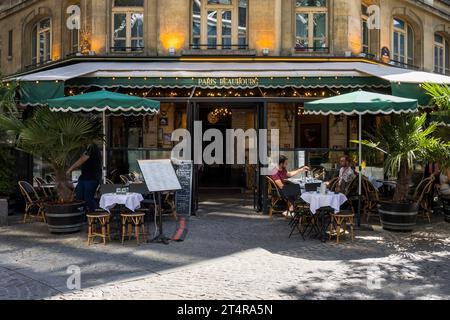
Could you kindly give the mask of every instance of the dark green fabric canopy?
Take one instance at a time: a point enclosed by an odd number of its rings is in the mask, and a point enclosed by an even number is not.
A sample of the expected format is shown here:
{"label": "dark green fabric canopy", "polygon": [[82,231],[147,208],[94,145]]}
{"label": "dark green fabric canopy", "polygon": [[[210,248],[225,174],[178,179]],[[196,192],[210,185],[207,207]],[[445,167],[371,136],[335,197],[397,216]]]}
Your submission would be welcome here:
{"label": "dark green fabric canopy", "polygon": [[132,112],[145,113],[157,113],[160,108],[160,102],[135,96],[117,93],[105,90],[83,94],[48,100],[48,105],[51,110],[57,112],[99,112],[122,113]]}
{"label": "dark green fabric canopy", "polygon": [[410,113],[417,112],[418,106],[418,101],[414,99],[410,99],[387,95],[363,91],[356,91],[354,92],[311,102],[305,103],[305,114],[315,114],[328,115],[332,114],[337,115],[341,114],[350,115],[381,114],[404,113]]}

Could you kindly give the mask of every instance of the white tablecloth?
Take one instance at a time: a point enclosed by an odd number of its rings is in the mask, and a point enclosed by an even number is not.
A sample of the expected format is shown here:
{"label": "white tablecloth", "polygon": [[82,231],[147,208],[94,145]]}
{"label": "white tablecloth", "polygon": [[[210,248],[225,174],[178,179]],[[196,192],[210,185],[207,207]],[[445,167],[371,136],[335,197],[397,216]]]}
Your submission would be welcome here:
{"label": "white tablecloth", "polygon": [[144,199],[142,195],[138,193],[131,193],[123,194],[109,193],[101,195],[100,203],[100,207],[105,210],[108,211],[118,204],[123,205],[130,210],[134,212],[135,210],[140,208],[140,204]]}
{"label": "white tablecloth", "polygon": [[347,197],[342,193],[337,194],[330,192],[324,195],[316,192],[310,192],[306,193],[303,193],[301,197],[306,202],[310,204],[310,209],[313,214],[316,214],[318,209],[325,207],[329,207],[333,208],[336,212],[340,212],[340,207],[347,201]]}

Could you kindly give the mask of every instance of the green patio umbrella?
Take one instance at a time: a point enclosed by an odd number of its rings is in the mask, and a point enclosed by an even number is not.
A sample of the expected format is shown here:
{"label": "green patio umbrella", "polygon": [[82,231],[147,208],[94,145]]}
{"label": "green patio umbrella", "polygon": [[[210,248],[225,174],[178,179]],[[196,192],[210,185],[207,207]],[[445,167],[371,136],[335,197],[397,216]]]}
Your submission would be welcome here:
{"label": "green patio umbrella", "polygon": [[[135,96],[117,93],[105,90],[100,91],[54,99],[50,99],[47,101],[50,109],[54,112],[97,112],[102,113],[103,119],[103,131],[105,137],[106,135],[106,115],[122,115],[145,114],[154,114],[159,112],[160,108],[160,102]],[[103,177],[104,183],[106,178],[106,140],[103,143]]]}
{"label": "green patio umbrella", "polygon": [[[359,172],[361,172],[362,166],[362,116],[368,114],[384,114],[386,115],[393,114],[414,113],[418,111],[418,101],[415,99],[409,99],[393,96],[364,91],[360,90],[347,94],[340,95],[320,100],[305,103],[305,114],[322,115],[338,115],[359,116]],[[359,201],[361,200],[362,190],[362,177],[359,173],[359,185],[358,189],[359,195]],[[361,207],[359,202],[358,211],[358,225],[360,225]]]}

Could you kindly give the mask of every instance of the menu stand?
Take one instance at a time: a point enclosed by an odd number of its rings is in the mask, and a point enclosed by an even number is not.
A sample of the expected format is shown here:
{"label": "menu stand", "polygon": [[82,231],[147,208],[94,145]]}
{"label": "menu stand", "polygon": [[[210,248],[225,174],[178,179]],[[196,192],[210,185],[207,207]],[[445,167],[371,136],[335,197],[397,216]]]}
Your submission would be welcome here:
{"label": "menu stand", "polygon": [[154,243],[161,243],[167,245],[169,244],[170,238],[166,237],[163,232],[162,211],[162,209],[161,192],[156,192],[155,194],[157,201],[157,211],[158,217],[157,232],[157,236],[147,242]]}

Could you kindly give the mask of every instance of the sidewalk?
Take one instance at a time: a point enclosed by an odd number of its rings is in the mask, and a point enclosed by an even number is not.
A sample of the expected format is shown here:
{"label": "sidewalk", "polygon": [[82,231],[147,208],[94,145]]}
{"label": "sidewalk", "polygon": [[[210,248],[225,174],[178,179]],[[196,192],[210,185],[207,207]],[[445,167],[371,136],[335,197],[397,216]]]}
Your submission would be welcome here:
{"label": "sidewalk", "polygon": [[[124,246],[114,242],[107,246],[99,245],[87,247],[85,233],[63,236],[50,235],[43,224],[15,224],[7,228],[0,228],[0,299],[286,299],[450,299],[450,224],[437,220],[431,226],[422,222],[414,234],[390,233],[375,227],[374,231],[358,231],[355,243],[346,242],[339,245],[312,240],[303,241],[299,235],[288,240],[289,228],[284,218],[276,218],[272,221],[265,216],[254,214],[249,207],[236,206],[236,198],[223,201],[213,201],[205,202],[199,216],[192,218],[188,226],[189,232],[186,241],[165,246],[157,244],[148,244],[137,247],[133,241]],[[72,265],[80,267],[82,289],[78,291],[67,290],[67,268]],[[175,222],[168,216],[165,220],[166,235],[171,235],[175,228]]]}

